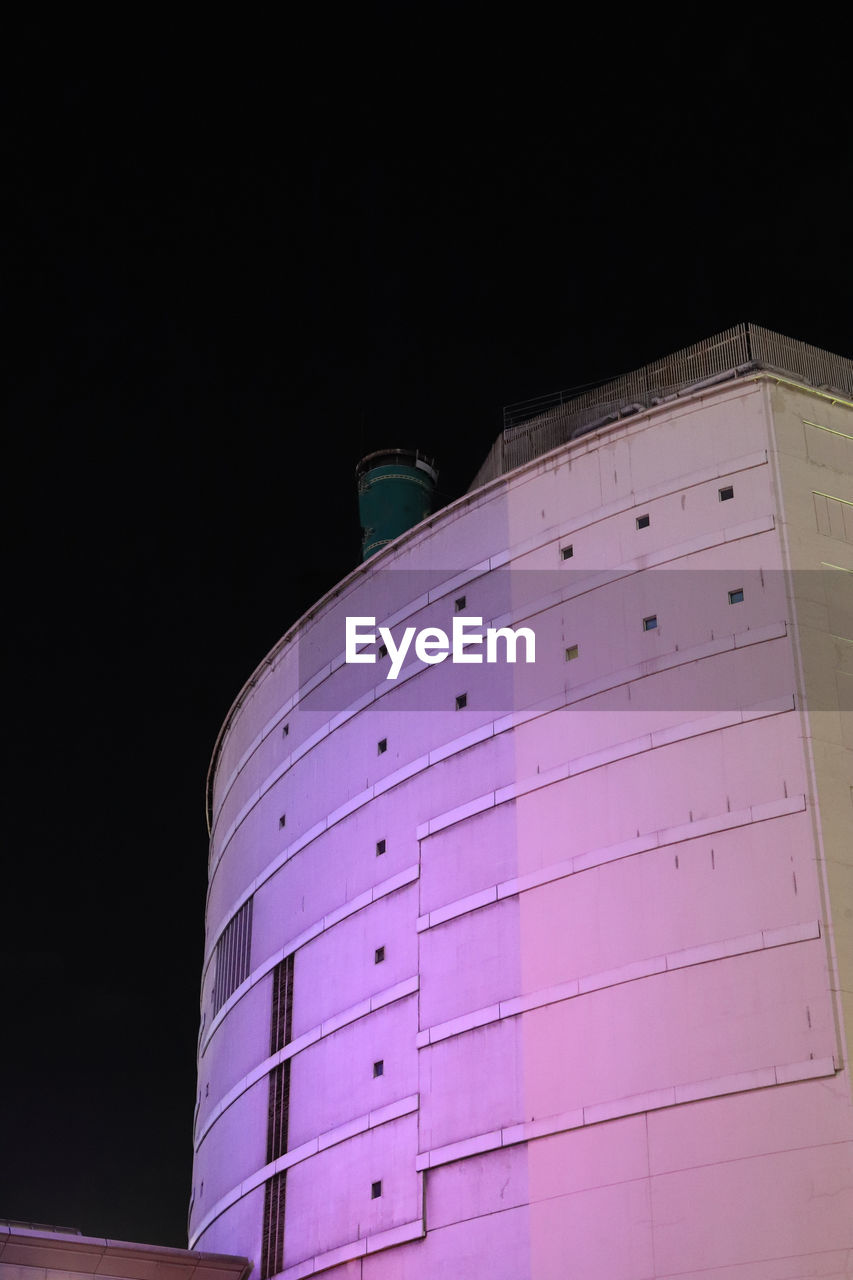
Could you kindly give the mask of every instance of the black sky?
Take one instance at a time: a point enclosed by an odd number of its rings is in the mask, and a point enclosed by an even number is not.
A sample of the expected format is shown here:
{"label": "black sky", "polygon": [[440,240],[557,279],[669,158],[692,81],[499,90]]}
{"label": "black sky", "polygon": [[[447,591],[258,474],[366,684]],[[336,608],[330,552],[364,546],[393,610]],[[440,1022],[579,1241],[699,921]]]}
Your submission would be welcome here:
{"label": "black sky", "polygon": [[91,1235],[185,1245],[206,866],[204,775],[218,728],[240,686],[287,626],[360,558],[353,468],[364,451],[410,443],[437,456],[443,502],[463,493],[501,424],[502,404],[615,375],[746,318],[846,355],[853,354],[850,108],[830,31],[796,42],[749,25],[698,36],[689,21],[652,40],[639,30],[563,30],[530,16],[502,26],[486,8],[410,10],[372,4],[345,21],[332,11],[283,31],[261,26],[144,28],[22,25],[9,40],[3,115],[7,636],[5,845],[0,946],[0,1216],[78,1226]]}

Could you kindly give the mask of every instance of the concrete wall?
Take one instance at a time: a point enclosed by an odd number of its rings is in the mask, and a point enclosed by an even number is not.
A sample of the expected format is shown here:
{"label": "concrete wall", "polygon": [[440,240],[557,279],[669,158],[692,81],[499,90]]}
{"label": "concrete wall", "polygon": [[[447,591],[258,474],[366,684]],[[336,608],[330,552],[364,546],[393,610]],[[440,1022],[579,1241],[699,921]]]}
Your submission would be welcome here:
{"label": "concrete wall", "polygon": [[[190,1243],[260,1258],[265,1180],[287,1168],[285,1276],[495,1278],[713,1276],[718,1280],[787,1280],[800,1275],[843,1276],[853,1244],[853,1127],[847,1041],[851,1020],[850,771],[844,593],[849,563],[842,451],[853,432],[851,409],[761,375],[693,395],[568,446],[455,503],[354,573],[270,655],[232,713],[216,762]],[[407,662],[398,682],[385,680],[389,662],[344,664],[344,617],[358,614],[393,627],[451,624],[456,613],[536,630],[536,663],[485,667]],[[215,1016],[211,1002],[217,938],[248,897],[253,897],[251,972]],[[288,1152],[266,1166],[268,1073],[291,1058]],[[287,953],[294,954],[292,1042],[270,1053],[271,972]]]}

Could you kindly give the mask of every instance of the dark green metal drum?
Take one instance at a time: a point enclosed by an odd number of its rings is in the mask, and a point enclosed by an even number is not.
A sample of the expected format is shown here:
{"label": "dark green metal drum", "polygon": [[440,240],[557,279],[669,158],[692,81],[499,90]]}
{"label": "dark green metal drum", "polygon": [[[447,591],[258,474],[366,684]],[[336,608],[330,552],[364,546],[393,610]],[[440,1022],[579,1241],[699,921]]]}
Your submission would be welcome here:
{"label": "dark green metal drum", "polygon": [[413,450],[403,449],[388,449],[371,453],[361,460],[357,468],[359,507],[362,538],[362,559],[366,560],[389,542],[427,517],[432,511],[437,475],[433,461]]}

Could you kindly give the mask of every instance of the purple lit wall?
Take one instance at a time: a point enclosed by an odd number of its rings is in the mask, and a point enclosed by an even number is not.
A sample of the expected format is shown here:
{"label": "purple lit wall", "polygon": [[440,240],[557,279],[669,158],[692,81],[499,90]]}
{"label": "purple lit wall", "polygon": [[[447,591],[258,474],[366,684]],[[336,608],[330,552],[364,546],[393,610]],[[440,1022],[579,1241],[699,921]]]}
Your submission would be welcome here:
{"label": "purple lit wall", "polygon": [[[513,1280],[691,1278],[766,1280],[848,1276],[853,1246],[853,1119],[849,1062],[853,986],[850,615],[853,410],[842,402],[762,374],[693,394],[568,445],[461,499],[360,567],[283,638],[239,695],[214,754],[211,846],[190,1247],[251,1257],[255,1277],[325,1275],[335,1280]],[[398,680],[387,681],[388,657],[373,665],[344,663],[345,617],[372,616],[388,627],[450,625],[458,613],[536,632],[536,663],[476,667],[408,659]]]}

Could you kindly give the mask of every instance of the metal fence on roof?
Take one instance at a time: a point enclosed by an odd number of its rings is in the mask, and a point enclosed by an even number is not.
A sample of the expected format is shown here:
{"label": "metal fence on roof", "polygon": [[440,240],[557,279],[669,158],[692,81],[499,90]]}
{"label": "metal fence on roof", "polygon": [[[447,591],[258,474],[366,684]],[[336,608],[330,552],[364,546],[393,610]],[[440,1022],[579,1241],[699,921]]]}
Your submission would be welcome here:
{"label": "metal fence on roof", "polygon": [[743,323],[579,394],[570,389],[505,407],[503,428],[471,485],[473,489],[569,441],[573,436],[652,406],[707,381],[748,372],[753,369],[766,369],[793,377],[812,386],[853,398],[853,361],[755,325]]}

